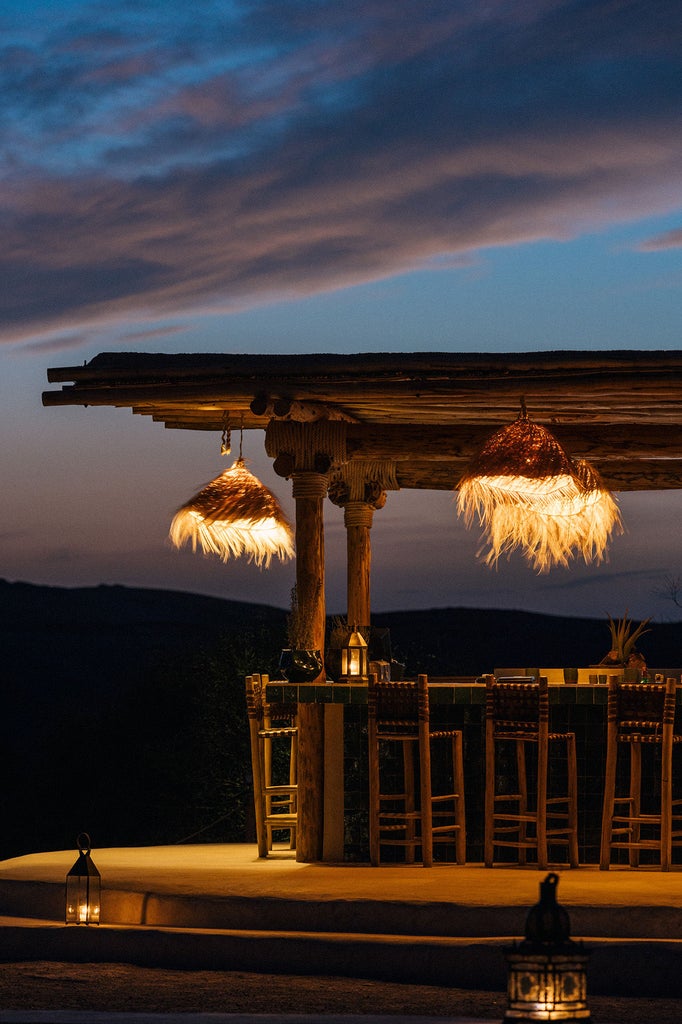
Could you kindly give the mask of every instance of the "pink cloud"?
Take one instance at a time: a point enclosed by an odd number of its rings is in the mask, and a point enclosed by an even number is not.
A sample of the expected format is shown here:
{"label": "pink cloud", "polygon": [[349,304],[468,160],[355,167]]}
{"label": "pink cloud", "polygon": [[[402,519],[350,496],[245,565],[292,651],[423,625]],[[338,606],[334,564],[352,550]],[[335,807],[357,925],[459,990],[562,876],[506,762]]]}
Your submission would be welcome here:
{"label": "pink cloud", "polygon": [[[675,75],[674,8],[657,2],[655,19],[640,17],[632,4],[616,19],[605,7],[535,0],[511,7],[501,1],[472,9],[433,0],[417,6],[389,0],[344,5],[252,5],[234,31],[234,61],[227,71],[204,24],[190,46],[164,36],[157,63],[166,73],[141,87],[152,29],[124,61],[125,38],[103,32],[118,86],[129,78],[130,92],[109,92],[84,122],[87,173],[16,162],[0,188],[3,246],[0,256],[0,337],[12,340],[71,327],[201,311],[240,309],[276,298],[311,295],[420,268],[467,263],[481,248],[571,237],[600,226],[668,211],[682,184],[682,144],[678,128],[682,76]],[[54,92],[66,107],[93,69],[80,49],[81,65],[54,73]],[[679,231],[645,242],[643,249],[679,245]],[[77,145],[78,117],[62,133],[62,144]],[[45,88],[33,72],[30,84],[42,102]]]}
{"label": "pink cloud", "polygon": [[649,252],[682,247],[682,228],[672,229],[666,232],[642,242],[639,247],[640,250]]}

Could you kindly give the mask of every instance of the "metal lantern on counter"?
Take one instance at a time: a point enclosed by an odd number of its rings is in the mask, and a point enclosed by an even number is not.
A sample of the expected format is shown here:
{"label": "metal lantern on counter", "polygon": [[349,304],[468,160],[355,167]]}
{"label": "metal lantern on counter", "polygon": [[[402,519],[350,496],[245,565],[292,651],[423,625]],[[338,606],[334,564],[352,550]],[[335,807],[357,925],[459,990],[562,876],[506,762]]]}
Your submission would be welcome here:
{"label": "metal lantern on counter", "polygon": [[369,678],[368,646],[357,626],[354,626],[341,650],[341,680],[345,682],[368,682]]}
{"label": "metal lantern on counter", "polygon": [[558,875],[551,872],[540,885],[540,901],[529,912],[525,929],[525,939],[506,954],[509,971],[508,978],[508,1008],[502,1021],[521,1024],[525,1022],[558,1021],[568,1024],[579,1022],[583,1024],[591,1020],[586,998],[586,968],[588,956],[581,944],[570,939],[570,923],[567,911],[556,902]]}
{"label": "metal lantern on counter", "polygon": [[77,838],[79,853],[78,858],[66,877],[66,897],[65,918],[66,924],[99,924],[100,914],[101,876],[90,855],[91,845],[90,836],[86,833],[80,833]]}

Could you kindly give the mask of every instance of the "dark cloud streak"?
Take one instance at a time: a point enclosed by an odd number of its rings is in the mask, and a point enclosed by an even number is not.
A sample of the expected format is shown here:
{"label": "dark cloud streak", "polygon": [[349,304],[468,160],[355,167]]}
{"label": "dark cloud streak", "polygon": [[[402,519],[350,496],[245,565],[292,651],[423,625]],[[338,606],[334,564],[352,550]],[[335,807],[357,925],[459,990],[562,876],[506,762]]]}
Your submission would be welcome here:
{"label": "dark cloud streak", "polygon": [[[9,339],[81,322],[239,306],[285,295],[303,295],[379,278],[488,246],[545,238],[566,238],[590,226],[668,210],[673,189],[682,183],[682,39],[682,9],[676,0],[497,4],[369,2],[361,4],[253,3],[243,8],[241,20],[216,19],[212,36],[206,23],[183,38],[181,25],[143,5],[138,20],[120,20],[117,33],[61,27],[58,63],[47,68],[48,53],[34,52],[22,71],[16,59],[0,79],[0,98],[24,114],[36,111],[30,142],[11,132],[13,173],[0,190],[4,250],[0,289],[0,315]],[[679,243],[673,233],[641,246],[649,250]],[[66,159],[75,145],[73,168]]]}

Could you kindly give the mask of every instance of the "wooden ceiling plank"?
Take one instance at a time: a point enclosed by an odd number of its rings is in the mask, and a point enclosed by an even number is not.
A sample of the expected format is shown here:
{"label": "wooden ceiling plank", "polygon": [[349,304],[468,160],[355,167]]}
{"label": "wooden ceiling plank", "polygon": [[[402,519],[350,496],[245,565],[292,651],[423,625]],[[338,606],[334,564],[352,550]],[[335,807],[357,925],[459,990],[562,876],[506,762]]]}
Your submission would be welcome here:
{"label": "wooden ceiling plank", "polygon": [[620,352],[456,353],[266,355],[102,353],[83,367],[50,368],[47,380],[65,384],[60,390],[44,392],[45,406],[88,405],[126,407],[171,429],[222,431],[226,411],[233,430],[243,418],[244,429],[264,429],[268,417],[254,415],[249,406],[256,396],[300,402],[305,406],[322,402],[361,422],[348,426],[347,447],[350,458],[396,460],[399,470],[425,486],[434,486],[472,457],[494,430],[516,418],[523,395],[532,420],[548,425],[573,458],[588,458],[614,488],[650,489],[682,485],[677,460],[682,458],[682,352]]}
{"label": "wooden ceiling plank", "polygon": [[205,353],[179,354],[129,353],[101,353],[83,366],[48,368],[48,381],[52,383],[70,381],[185,380],[219,376],[279,379],[288,373],[298,378],[333,379],[407,379],[444,377],[499,378],[546,375],[572,376],[604,373],[605,366],[611,376],[629,375],[641,379],[644,374],[682,373],[682,354],[678,351],[612,351],[574,350],[516,353],[436,353],[266,354],[261,355]]}
{"label": "wooden ceiling plank", "polygon": [[[614,491],[640,491],[678,489],[682,488],[682,458],[675,460],[634,460],[617,462],[597,461],[591,463],[600,474],[606,487]],[[439,462],[415,461],[398,463],[396,470],[397,479],[401,488],[414,489],[453,490],[468,466],[468,460],[458,459]]]}
{"label": "wooden ceiling plank", "polygon": [[[432,459],[438,461],[450,457],[473,457],[489,437],[492,431],[485,425],[446,426],[432,427],[419,424],[400,426],[380,424],[369,428],[351,425],[347,429],[346,444],[349,455],[369,459]],[[557,424],[552,426],[552,431],[573,458],[603,457],[606,452],[625,458],[635,455],[642,457],[682,454],[682,431],[672,431],[666,426],[648,424],[639,426],[625,425],[601,425],[598,430],[583,426]]]}

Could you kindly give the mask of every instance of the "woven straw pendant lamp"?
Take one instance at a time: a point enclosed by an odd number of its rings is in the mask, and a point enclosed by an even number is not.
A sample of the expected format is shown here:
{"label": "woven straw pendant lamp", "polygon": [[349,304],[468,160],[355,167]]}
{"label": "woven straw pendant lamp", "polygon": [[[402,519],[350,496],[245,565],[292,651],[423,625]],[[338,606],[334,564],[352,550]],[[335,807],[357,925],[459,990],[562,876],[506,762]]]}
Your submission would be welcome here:
{"label": "woven straw pendant lamp", "polygon": [[585,462],[573,463],[555,437],[545,428],[530,421],[522,399],[522,411],[516,421],[494,433],[471,463],[458,485],[458,511],[470,526],[476,516],[484,529],[484,539],[489,545],[487,553],[481,548],[479,554],[487,565],[495,565],[499,558],[519,549],[538,572],[545,572],[555,565],[566,565],[577,553],[588,561],[602,561],[613,528],[622,529],[618,506],[594,469]]}
{"label": "woven straw pendant lamp", "polygon": [[[258,566],[269,566],[273,556],[285,561],[294,555],[293,531],[277,499],[267,487],[249,471],[242,456],[240,437],[240,454],[232,466],[206,485],[177,510],[170,527],[170,539],[178,549],[185,543],[191,543],[193,552],[199,547],[206,554],[217,554],[223,561],[244,555]],[[229,452],[226,429],[223,433],[223,453]]]}

